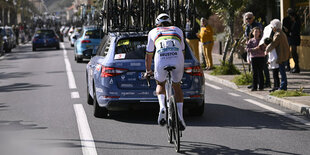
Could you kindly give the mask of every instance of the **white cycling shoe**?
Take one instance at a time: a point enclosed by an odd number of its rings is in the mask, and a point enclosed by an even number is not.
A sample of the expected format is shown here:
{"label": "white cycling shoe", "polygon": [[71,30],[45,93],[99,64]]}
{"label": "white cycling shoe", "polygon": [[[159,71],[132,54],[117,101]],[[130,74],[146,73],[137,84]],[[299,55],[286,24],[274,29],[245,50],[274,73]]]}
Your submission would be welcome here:
{"label": "white cycling shoe", "polygon": [[164,108],[160,110],[158,118],[158,124],[161,126],[163,126],[167,123],[166,118],[166,109]]}

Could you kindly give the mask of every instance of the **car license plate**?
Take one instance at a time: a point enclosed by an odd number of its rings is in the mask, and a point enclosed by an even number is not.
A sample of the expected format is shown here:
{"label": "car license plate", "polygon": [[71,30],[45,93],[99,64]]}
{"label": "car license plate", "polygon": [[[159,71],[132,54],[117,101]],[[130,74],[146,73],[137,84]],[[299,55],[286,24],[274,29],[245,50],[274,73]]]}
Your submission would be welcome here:
{"label": "car license plate", "polygon": [[93,48],[93,46],[91,45],[86,45],[86,48],[89,49]]}

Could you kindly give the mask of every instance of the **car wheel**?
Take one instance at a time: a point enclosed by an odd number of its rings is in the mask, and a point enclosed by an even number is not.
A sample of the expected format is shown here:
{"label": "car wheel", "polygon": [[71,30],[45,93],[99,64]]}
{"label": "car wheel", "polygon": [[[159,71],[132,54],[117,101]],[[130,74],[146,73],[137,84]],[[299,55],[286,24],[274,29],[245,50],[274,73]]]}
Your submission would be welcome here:
{"label": "car wheel", "polygon": [[108,116],[108,110],[106,108],[102,107],[101,108],[98,104],[95,89],[93,95],[94,96],[93,100],[94,112],[94,116],[98,118],[107,118]]}
{"label": "car wheel", "polygon": [[79,63],[83,61],[83,58],[78,58],[77,56],[76,61]]}
{"label": "car wheel", "polygon": [[59,44],[57,47],[56,45],[56,50],[59,50],[60,48]]}
{"label": "car wheel", "polygon": [[205,106],[204,102],[203,104],[197,107],[190,109],[189,110],[189,114],[192,116],[202,116],[204,112],[204,104]]}
{"label": "car wheel", "polygon": [[34,45],[32,48],[32,51],[36,51],[36,47]]}
{"label": "car wheel", "polygon": [[74,44],[71,44],[71,47],[74,47]]}
{"label": "car wheel", "polygon": [[89,92],[88,78],[88,73],[86,73],[86,77],[87,81],[86,79],[87,85],[87,103],[90,105],[92,105],[94,101],[92,97]]}

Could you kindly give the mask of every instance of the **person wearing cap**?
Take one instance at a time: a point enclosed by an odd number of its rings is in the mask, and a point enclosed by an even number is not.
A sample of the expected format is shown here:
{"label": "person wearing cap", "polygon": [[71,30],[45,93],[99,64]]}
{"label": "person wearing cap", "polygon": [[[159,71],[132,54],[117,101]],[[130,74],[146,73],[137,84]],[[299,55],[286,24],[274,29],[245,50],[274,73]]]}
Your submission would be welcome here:
{"label": "person wearing cap", "polygon": [[200,41],[203,45],[203,53],[205,57],[206,65],[206,69],[209,70],[213,69],[212,49],[214,44],[213,34],[213,30],[211,26],[210,26],[205,18],[201,18],[201,26],[200,33],[197,34],[197,37],[200,38]]}
{"label": "person wearing cap", "polygon": [[287,90],[287,78],[285,68],[285,66],[289,58],[290,51],[289,50],[289,46],[287,38],[285,34],[282,30],[282,25],[280,20],[276,19],[275,19],[271,21],[270,24],[274,33],[273,39],[271,43],[266,47],[266,54],[270,52],[274,49],[276,49],[277,57],[277,61],[276,61],[279,65],[279,70],[281,77],[280,90]]}
{"label": "person wearing cap", "polygon": [[160,110],[158,118],[158,125],[164,126],[167,122],[166,116],[165,97],[165,87],[166,79],[168,72],[164,68],[167,66],[172,66],[176,67],[171,72],[172,83],[173,82],[172,86],[174,90],[175,98],[177,105],[180,123],[180,130],[185,130],[186,125],[183,116],[183,92],[180,83],[182,79],[184,71],[184,56],[185,46],[184,42],[183,31],[179,28],[175,26],[171,26],[171,22],[170,18],[168,14],[162,13],[156,18],[155,22],[156,28],[152,29],[148,34],[148,41],[146,49],[145,63],[146,67],[146,72],[145,77],[153,74],[151,67],[154,52],[154,77],[157,83],[156,92],[159,102]]}

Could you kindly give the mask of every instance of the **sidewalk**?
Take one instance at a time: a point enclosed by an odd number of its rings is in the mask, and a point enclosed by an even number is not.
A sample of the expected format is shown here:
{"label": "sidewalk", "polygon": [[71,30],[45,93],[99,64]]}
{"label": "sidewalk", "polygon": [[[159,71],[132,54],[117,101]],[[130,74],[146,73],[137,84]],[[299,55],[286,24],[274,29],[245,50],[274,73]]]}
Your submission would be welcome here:
{"label": "sidewalk", "polygon": [[[250,95],[264,100],[271,103],[277,104],[284,107],[295,111],[307,116],[308,117],[310,117],[309,113],[310,111],[310,96],[290,97],[280,98],[272,96],[269,95],[269,90],[272,88],[267,88],[266,87],[264,91],[257,91],[253,92],[245,86],[238,86],[234,83],[230,81],[237,75],[228,75],[214,76],[209,74],[213,71],[204,71],[205,78],[211,81],[219,83],[236,90]],[[310,71],[301,71],[301,73],[299,74],[294,74],[287,72],[288,86],[288,90],[295,90],[301,88],[299,87],[303,87],[305,92],[310,94]],[[220,64],[220,60],[222,60],[222,55],[213,52],[213,62],[215,66]],[[238,68],[239,68],[241,72],[243,71],[241,59],[235,58],[234,59],[234,65]],[[271,81],[273,84],[272,72],[270,72]]]}

